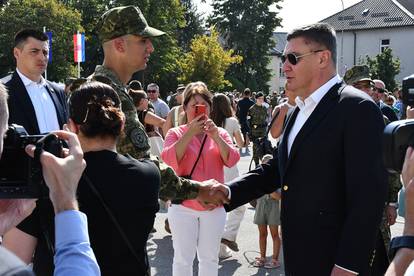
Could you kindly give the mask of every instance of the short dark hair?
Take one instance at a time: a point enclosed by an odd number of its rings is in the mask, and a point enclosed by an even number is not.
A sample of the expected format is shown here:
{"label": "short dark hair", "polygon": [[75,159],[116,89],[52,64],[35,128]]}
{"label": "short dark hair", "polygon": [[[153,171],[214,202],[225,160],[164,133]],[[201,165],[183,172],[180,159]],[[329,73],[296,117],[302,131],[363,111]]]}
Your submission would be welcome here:
{"label": "short dark hair", "polygon": [[14,38],[14,47],[21,47],[24,42],[30,37],[32,37],[38,40],[43,41],[48,41],[48,36],[44,33],[38,30],[32,29],[23,29],[16,33],[16,34]]}
{"label": "short dark hair", "polygon": [[336,33],[332,26],[328,24],[324,23],[317,23],[298,28],[289,33],[287,37],[287,41],[291,41],[289,40],[300,37],[304,38],[308,43],[313,42],[321,45],[331,52],[333,62],[336,66],[337,60]]}

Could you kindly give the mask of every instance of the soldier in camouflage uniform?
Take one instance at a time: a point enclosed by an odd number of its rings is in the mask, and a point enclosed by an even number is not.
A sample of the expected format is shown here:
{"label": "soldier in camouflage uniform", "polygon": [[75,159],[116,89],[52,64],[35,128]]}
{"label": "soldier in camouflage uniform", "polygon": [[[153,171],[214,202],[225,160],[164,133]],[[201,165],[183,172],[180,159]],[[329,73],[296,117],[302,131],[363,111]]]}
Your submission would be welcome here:
{"label": "soldier in camouflage uniform", "polygon": [[272,108],[272,110],[277,106],[279,105],[279,97],[277,91],[274,91],[272,95],[270,100],[270,104]]}
{"label": "soldier in camouflage uniform", "polygon": [[264,100],[264,96],[262,92],[258,92],[255,96],[256,100],[256,104],[255,104],[249,109],[247,118],[249,123],[250,130],[250,138],[253,142],[253,155],[252,159],[254,160],[256,166],[258,166],[260,161],[263,156],[259,156],[258,143],[259,139],[265,137],[267,125],[266,121],[267,117],[267,109],[263,105]]}
{"label": "soldier in camouflage uniform", "polygon": [[[397,216],[396,207],[397,209],[398,193],[402,186],[399,174],[389,173],[388,176],[389,181],[387,202],[385,202],[385,206],[380,226],[381,237],[381,241],[377,243],[377,246],[373,253],[371,261],[371,275],[383,275],[388,267],[390,261],[390,257],[388,253],[391,235],[390,226],[394,224]],[[344,81],[348,84],[352,85],[357,88],[372,96],[373,90],[375,84],[370,77],[369,68],[365,65],[359,65],[353,67],[347,71],[344,77]],[[383,114],[385,126],[391,121]],[[379,255],[384,255],[378,257],[378,250],[383,251]],[[384,248],[379,249],[383,243]]]}
{"label": "soldier in camouflage uniform", "polygon": [[[150,55],[154,50],[151,40],[151,38],[163,35],[163,32],[149,26],[139,8],[134,6],[125,6],[111,9],[102,15],[95,29],[102,43],[105,57],[102,65],[98,65],[94,73],[88,78],[108,83],[115,89],[121,100],[122,111],[125,113],[126,119],[124,133],[118,142],[117,147],[118,152],[122,154],[129,154],[137,159],[150,157],[149,151],[150,147],[148,137],[143,126],[140,122],[133,102],[127,91],[127,84],[134,72],[144,69]],[[160,170],[161,177],[160,198],[165,200],[174,198],[180,200],[193,198],[197,197],[200,187],[198,183],[177,176],[171,168],[155,157],[151,156],[151,158],[157,165]]]}

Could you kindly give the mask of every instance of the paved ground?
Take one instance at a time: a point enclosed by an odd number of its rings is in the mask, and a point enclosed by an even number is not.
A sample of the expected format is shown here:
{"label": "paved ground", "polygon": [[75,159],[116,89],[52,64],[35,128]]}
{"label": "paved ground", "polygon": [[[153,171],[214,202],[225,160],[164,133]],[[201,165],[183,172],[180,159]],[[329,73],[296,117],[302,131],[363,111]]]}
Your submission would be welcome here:
{"label": "paved ground", "polygon": [[[225,260],[220,261],[219,266],[219,276],[225,276],[270,275],[275,276],[284,275],[283,268],[275,269],[255,268],[249,264],[253,259],[259,255],[258,238],[258,233],[257,226],[253,224],[254,208],[248,207],[243,222],[241,226],[237,242],[239,243],[240,252],[234,252],[232,257]],[[166,276],[171,275],[173,253],[171,237],[164,229],[164,221],[166,217],[165,213],[160,212],[157,216],[155,226],[157,231],[148,242],[148,252],[152,269],[152,275],[159,276]],[[242,156],[241,160],[239,164],[240,173],[247,172],[251,156]],[[392,227],[393,236],[402,234],[403,219],[399,218],[395,226]],[[269,234],[268,243],[267,256],[271,257],[271,239]],[[195,260],[194,265],[194,272],[197,272],[197,264]],[[282,254],[280,259],[283,262]]]}

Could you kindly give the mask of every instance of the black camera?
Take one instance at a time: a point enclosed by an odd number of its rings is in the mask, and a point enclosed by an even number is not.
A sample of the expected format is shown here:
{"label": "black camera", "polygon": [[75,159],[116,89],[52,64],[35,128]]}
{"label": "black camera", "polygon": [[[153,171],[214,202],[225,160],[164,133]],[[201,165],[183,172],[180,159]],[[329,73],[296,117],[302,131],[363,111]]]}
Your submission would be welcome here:
{"label": "black camera", "polygon": [[40,198],[49,196],[47,187],[44,183],[40,161],[35,157],[33,160],[25,151],[25,147],[29,144],[36,144],[36,149],[39,153],[43,150],[47,151],[57,156],[61,156],[63,147],[63,141],[58,138],[55,134],[39,135],[28,135],[27,131],[21,125],[11,124],[4,139],[3,152],[0,161],[0,198]]}
{"label": "black camera", "polygon": [[409,106],[414,107],[414,74],[410,76],[403,79],[402,86],[402,101],[405,106]]}
{"label": "black camera", "polygon": [[[385,166],[389,172],[397,173],[401,173],[406,151],[408,146],[414,146],[414,119],[409,119],[407,120],[402,120],[393,122],[387,125],[384,130],[383,151],[383,157]],[[414,75],[411,75],[403,80],[402,87],[402,96],[404,105],[408,105],[414,108]]]}

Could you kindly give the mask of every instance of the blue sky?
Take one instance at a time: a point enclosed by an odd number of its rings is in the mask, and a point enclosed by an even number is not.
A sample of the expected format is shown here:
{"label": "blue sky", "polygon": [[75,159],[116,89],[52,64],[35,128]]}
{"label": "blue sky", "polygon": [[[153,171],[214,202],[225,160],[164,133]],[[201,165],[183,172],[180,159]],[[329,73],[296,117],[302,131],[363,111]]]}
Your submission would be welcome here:
{"label": "blue sky", "polygon": [[[284,31],[288,32],[294,28],[302,25],[314,23],[319,21],[342,10],[342,1],[343,1],[344,7],[346,8],[356,3],[362,1],[360,0],[306,0],[285,0],[279,4],[283,7],[279,14],[283,20],[282,22],[283,28],[277,28],[276,31]],[[212,0],[206,0],[207,4],[201,2],[201,0],[193,0],[199,11],[207,13],[211,13],[212,9],[209,4]]]}

